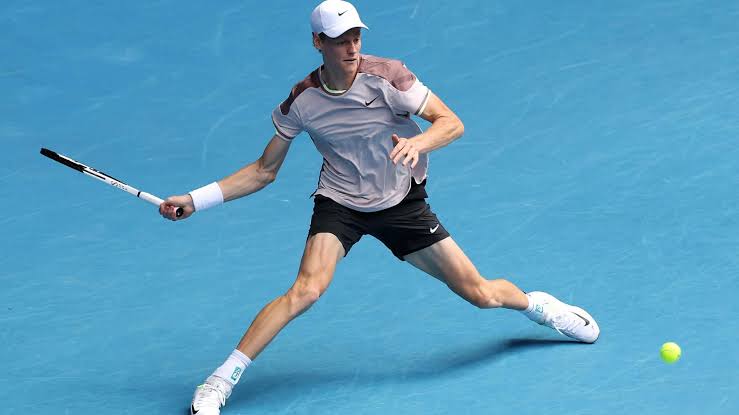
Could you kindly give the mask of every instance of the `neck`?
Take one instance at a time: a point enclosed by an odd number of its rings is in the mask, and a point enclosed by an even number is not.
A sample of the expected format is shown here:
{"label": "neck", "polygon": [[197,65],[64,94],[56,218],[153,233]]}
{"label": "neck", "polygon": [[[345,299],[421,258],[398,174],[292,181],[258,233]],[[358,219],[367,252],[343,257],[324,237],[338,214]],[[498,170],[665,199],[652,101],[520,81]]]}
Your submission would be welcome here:
{"label": "neck", "polygon": [[332,67],[324,62],[321,73],[322,79],[330,89],[342,91],[350,88],[355,78],[358,71],[358,65],[352,72],[347,72],[339,68]]}

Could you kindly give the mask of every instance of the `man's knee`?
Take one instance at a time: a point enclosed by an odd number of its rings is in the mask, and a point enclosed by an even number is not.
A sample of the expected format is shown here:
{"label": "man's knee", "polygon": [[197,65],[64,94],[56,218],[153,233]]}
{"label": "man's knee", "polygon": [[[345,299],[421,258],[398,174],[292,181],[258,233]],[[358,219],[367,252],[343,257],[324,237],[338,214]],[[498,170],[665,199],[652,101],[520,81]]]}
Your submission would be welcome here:
{"label": "man's knee", "polygon": [[290,313],[294,315],[300,314],[312,306],[326,290],[326,286],[318,281],[321,278],[314,278],[316,275],[310,276],[301,271],[296,282],[288,291],[285,295],[290,305]]}
{"label": "man's knee", "polygon": [[476,307],[483,309],[502,307],[501,291],[497,289],[494,281],[490,281],[480,278],[479,280],[469,284],[464,290],[463,298]]}

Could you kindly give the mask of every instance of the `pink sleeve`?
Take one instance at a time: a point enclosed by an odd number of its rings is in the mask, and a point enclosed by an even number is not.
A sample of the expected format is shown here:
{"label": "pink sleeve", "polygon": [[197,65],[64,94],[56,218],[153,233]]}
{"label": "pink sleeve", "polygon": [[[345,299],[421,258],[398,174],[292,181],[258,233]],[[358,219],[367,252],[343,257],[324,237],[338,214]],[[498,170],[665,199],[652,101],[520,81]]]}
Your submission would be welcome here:
{"label": "pink sleeve", "polygon": [[272,119],[277,135],[286,140],[291,140],[303,131],[302,123],[298,114],[297,109],[294,105],[287,107],[287,113],[283,113],[281,107],[285,107],[283,103],[272,111]]}
{"label": "pink sleeve", "polygon": [[299,113],[299,109],[296,101],[300,95],[311,88],[315,88],[319,87],[320,83],[318,76],[318,70],[315,70],[304,79],[293,87],[287,98],[276,108],[272,111],[272,120],[278,135],[286,140],[291,140],[305,129]]}
{"label": "pink sleeve", "polygon": [[384,78],[384,83],[385,95],[388,103],[395,112],[406,112],[417,115],[423,112],[430,92],[428,88],[409,70],[400,62],[395,61],[390,76]]}

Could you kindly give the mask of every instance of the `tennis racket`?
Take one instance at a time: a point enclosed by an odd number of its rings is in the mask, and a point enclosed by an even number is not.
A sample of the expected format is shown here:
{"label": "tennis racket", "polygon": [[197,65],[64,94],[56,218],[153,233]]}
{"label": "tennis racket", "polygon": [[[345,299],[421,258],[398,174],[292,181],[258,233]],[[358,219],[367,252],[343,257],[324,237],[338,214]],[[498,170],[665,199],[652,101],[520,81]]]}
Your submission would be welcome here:
{"label": "tennis racket", "polygon": [[[163,200],[149,193],[141,191],[113,177],[94,168],[90,167],[61,154],[45,148],[41,148],[40,153],[47,157],[82,173],[90,177],[94,178],[126,192],[150,203],[159,206]],[[176,211],[176,216],[179,217],[183,214],[183,209],[179,206]]]}

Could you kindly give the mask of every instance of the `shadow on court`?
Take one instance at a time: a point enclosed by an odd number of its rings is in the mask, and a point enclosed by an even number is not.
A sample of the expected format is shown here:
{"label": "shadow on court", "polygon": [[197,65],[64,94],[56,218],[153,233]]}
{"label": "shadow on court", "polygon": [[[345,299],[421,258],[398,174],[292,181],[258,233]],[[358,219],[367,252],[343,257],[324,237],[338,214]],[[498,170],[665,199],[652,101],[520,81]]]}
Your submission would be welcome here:
{"label": "shadow on court", "polygon": [[589,347],[573,341],[556,339],[506,339],[484,343],[464,349],[446,350],[420,358],[414,357],[412,364],[402,367],[387,367],[380,371],[352,370],[351,366],[342,371],[330,371],[318,368],[314,371],[305,371],[304,367],[297,370],[260,375],[252,372],[253,377],[242,379],[235,394],[229,400],[232,407],[249,402],[265,400],[273,400],[282,396],[289,396],[293,398],[299,395],[312,392],[317,388],[329,388],[340,389],[348,386],[355,387],[359,385],[370,386],[398,383],[419,382],[430,379],[454,376],[461,371],[502,359],[506,356],[524,351],[564,346]]}

